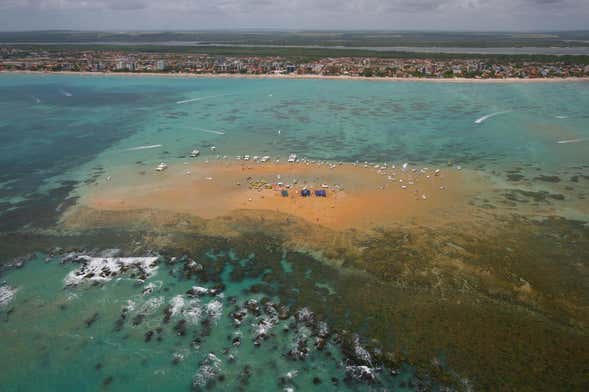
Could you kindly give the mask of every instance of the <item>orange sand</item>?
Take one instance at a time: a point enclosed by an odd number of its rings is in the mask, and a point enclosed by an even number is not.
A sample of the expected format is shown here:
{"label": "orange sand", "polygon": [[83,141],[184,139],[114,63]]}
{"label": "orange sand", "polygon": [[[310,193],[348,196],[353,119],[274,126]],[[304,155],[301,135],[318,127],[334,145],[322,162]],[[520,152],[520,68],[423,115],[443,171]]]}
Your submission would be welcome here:
{"label": "orange sand", "polygon": [[[481,181],[474,173],[443,167],[438,175],[434,175],[434,167],[421,174],[419,167],[416,172],[390,168],[380,171],[372,167],[355,166],[346,164],[330,168],[325,165],[297,163],[287,164],[218,161],[214,163],[194,163],[190,165],[173,164],[164,172],[156,173],[152,167],[145,168],[144,174],[140,175],[142,169],[132,168],[117,172],[109,182],[101,183],[80,200],[80,205],[99,210],[111,210],[154,209],[192,214],[205,218],[211,218],[227,215],[236,210],[267,210],[281,212],[336,229],[363,228],[393,224],[403,220],[425,216],[435,210],[450,210],[456,207],[466,205],[469,198],[480,191]],[[304,185],[312,189],[320,189],[322,184],[328,184],[326,198],[312,196],[308,198],[300,197],[300,191]],[[248,178],[273,183],[273,189],[254,189],[248,185]],[[292,184],[296,178],[299,182],[290,189],[288,197],[281,197],[277,183]],[[395,180],[388,179],[390,174]]]}

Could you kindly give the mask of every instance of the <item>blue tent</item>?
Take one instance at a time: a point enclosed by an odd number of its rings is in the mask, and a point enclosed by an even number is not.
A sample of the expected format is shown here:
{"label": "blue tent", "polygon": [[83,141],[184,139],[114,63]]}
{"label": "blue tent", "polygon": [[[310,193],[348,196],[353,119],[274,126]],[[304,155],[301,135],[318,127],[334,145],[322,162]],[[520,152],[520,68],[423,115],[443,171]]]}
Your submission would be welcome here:
{"label": "blue tent", "polygon": [[281,193],[282,197],[288,197],[289,194],[287,190],[281,190]]}
{"label": "blue tent", "polygon": [[318,197],[325,197],[327,196],[326,191],[327,190],[321,189],[317,189],[319,190],[315,190],[315,196]]}
{"label": "blue tent", "polygon": [[311,196],[311,191],[308,189],[302,189],[300,193],[302,197],[307,197]]}

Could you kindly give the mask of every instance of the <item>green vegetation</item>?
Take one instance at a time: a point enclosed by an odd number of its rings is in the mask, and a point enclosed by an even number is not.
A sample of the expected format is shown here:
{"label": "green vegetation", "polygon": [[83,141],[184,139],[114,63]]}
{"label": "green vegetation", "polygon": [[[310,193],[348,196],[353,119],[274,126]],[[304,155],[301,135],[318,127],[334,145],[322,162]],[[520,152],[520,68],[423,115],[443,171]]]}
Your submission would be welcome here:
{"label": "green vegetation", "polygon": [[527,46],[544,47],[557,47],[586,46],[589,39],[589,31],[545,32],[530,33],[507,32],[420,32],[386,31],[305,31],[291,32],[269,31],[193,31],[133,32],[52,31],[34,31],[30,32],[0,32],[0,42],[23,43],[27,42],[50,43],[94,43],[98,42],[127,43],[150,43],[177,42],[201,44],[256,45],[297,45],[371,47],[413,46],[424,47],[523,47]]}
{"label": "green vegetation", "polygon": [[311,48],[252,47],[212,46],[178,46],[156,45],[107,45],[85,44],[67,45],[47,44],[39,45],[24,44],[15,46],[26,50],[35,51],[44,50],[50,52],[64,52],[69,50],[88,51],[118,51],[122,53],[154,53],[205,54],[216,56],[242,56],[246,57],[265,56],[272,56],[281,57],[298,62],[304,62],[333,57],[362,57],[385,58],[449,60],[458,59],[480,59],[490,64],[494,63],[531,62],[546,63],[563,62],[567,64],[589,64],[589,55],[567,55],[563,56],[549,55],[509,55],[434,53],[426,53],[387,51],[380,51],[361,49]]}

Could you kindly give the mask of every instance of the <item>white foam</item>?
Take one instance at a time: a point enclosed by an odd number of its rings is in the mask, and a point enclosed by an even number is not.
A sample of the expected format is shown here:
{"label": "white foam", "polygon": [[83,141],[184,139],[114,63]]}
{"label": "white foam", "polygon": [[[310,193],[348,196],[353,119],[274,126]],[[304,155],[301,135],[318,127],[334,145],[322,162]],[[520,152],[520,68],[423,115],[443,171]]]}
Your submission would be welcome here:
{"label": "white foam", "polygon": [[222,367],[222,363],[220,359],[213,354],[209,353],[202,366],[198,370],[193,377],[193,387],[205,387],[212,380],[216,378]]}
{"label": "white foam", "polygon": [[354,351],[356,358],[371,366],[372,366],[372,361],[370,353],[364,348],[360,345],[359,339],[358,336],[355,336],[354,341]]}
{"label": "white foam", "polygon": [[171,307],[170,311],[172,317],[177,315],[180,314],[185,305],[184,298],[183,299],[182,295],[178,295],[174,297],[173,297],[170,302]]}
{"label": "white foam", "polygon": [[364,365],[355,366],[351,365],[345,368],[347,374],[358,380],[374,380],[375,378],[374,369]]}
{"label": "white foam", "polygon": [[162,147],[162,144],[158,144],[154,145],[149,145],[134,147],[125,149],[122,151],[135,151],[139,150],[152,149]]}
{"label": "white foam", "polygon": [[62,89],[60,89],[59,92],[63,95],[67,97],[71,97],[73,94],[69,92]]}
{"label": "white foam", "polygon": [[555,118],[560,119],[567,119],[568,117],[569,116],[558,115],[556,116],[555,117]]}
{"label": "white foam", "polygon": [[212,98],[221,97],[228,95],[226,94],[222,95],[208,96],[203,97],[199,97],[185,100],[177,101],[176,104],[184,104],[192,102],[199,101]]}
{"label": "white foam", "polygon": [[199,286],[192,286],[191,291],[194,295],[201,296],[207,295],[209,293],[209,289]]}
{"label": "white foam", "polygon": [[163,284],[163,282],[162,281],[158,281],[156,282],[151,282],[146,285],[145,286],[143,290],[143,295],[149,295],[153,293],[155,291],[160,290]]}
{"label": "white foam", "polygon": [[576,138],[578,139],[561,140],[556,142],[556,143],[561,144],[566,144],[577,143],[589,140],[589,138]]}
{"label": "white foam", "polygon": [[[80,268],[71,272],[65,277],[64,282],[67,286],[74,286],[86,281],[103,282],[110,281],[114,275],[118,277],[123,273],[123,269],[134,269],[142,273],[148,277],[152,276],[155,271],[159,267],[155,263],[159,257],[108,257],[104,258],[98,257],[80,256],[79,258],[85,260]],[[109,270],[109,275],[103,272]]]}
{"label": "white foam", "polygon": [[127,300],[127,304],[126,309],[127,307],[128,311],[132,312],[134,311],[136,307],[136,303],[132,300],[128,299],[130,300]]}
{"label": "white foam", "polygon": [[188,302],[183,309],[182,313],[187,322],[193,325],[197,325],[201,319],[202,313],[202,309],[200,306],[200,300],[194,299],[189,301]]}
{"label": "white foam", "polygon": [[509,111],[501,111],[493,113],[483,116],[479,118],[474,121],[475,124],[480,124],[487,120],[488,119],[499,115],[504,114],[511,112],[511,110],[507,110]]}
{"label": "white foam", "polygon": [[74,293],[69,293],[66,297],[65,301],[66,300],[68,302],[73,301],[77,299],[78,299],[78,294]]}
{"label": "white foam", "polygon": [[225,133],[224,131],[220,131],[207,129],[201,128],[194,128],[197,130],[202,132],[215,134],[220,135],[224,135]]}
{"label": "white foam", "polygon": [[292,370],[288,372],[287,372],[286,376],[287,378],[292,380],[293,378],[297,376],[298,372],[298,370]]}
{"label": "white foam", "polygon": [[223,303],[217,300],[213,300],[206,305],[206,310],[209,317],[214,321],[218,320],[222,315],[223,309]]}
{"label": "white foam", "polygon": [[270,320],[264,319],[260,321],[259,321],[256,326],[255,335],[257,337],[262,336],[266,336],[272,328],[274,325],[273,320]]}
{"label": "white foam", "polygon": [[3,306],[7,304],[13,300],[18,289],[14,288],[7,284],[3,284],[5,285],[0,286],[0,306]]}
{"label": "white foam", "polygon": [[140,313],[147,314],[147,315],[155,313],[163,304],[165,301],[164,297],[154,297],[156,298],[151,298],[145,302],[141,308]]}

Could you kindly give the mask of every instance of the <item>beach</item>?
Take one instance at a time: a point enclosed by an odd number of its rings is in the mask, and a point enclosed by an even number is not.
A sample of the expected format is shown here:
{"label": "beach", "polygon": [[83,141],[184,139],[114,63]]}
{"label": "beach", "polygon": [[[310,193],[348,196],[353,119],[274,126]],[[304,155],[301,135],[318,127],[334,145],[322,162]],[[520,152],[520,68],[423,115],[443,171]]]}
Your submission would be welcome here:
{"label": "beach", "polygon": [[339,76],[306,74],[239,74],[205,73],[200,74],[190,73],[166,73],[144,72],[92,72],[56,71],[52,72],[42,71],[10,71],[2,70],[0,74],[46,75],[68,75],[91,76],[151,77],[170,78],[197,78],[244,79],[257,79],[286,80],[290,79],[311,80],[347,80],[370,81],[409,82],[455,83],[504,83],[508,84],[517,83],[534,83],[569,82],[573,83],[584,82],[589,82],[589,77],[567,77],[531,78],[466,78],[460,77],[446,78],[406,77],[402,78],[394,77],[377,77],[349,76],[343,75]]}

